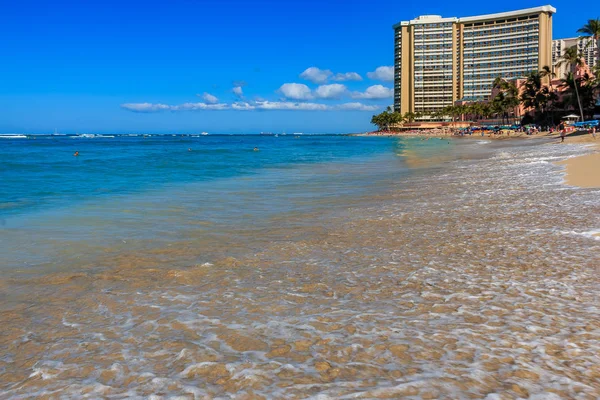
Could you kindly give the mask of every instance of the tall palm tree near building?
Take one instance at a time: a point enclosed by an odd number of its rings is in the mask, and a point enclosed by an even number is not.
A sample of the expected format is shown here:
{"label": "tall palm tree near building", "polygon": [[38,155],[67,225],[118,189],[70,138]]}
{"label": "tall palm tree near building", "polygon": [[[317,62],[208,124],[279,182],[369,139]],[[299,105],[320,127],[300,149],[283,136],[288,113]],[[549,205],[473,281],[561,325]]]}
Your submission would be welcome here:
{"label": "tall palm tree near building", "polygon": [[391,125],[392,126],[404,123],[404,119],[401,113],[394,111],[389,105],[384,111],[378,114],[372,116],[371,123],[377,126],[379,130],[389,130]]}
{"label": "tall palm tree near building", "polygon": [[528,109],[532,109],[534,113],[539,110],[542,102],[541,94],[542,86],[542,78],[540,73],[536,71],[532,71],[532,72],[528,74],[525,81],[522,86],[520,99],[524,106]]}
{"label": "tall palm tree near building", "polygon": [[478,102],[475,102],[468,105],[467,104],[466,111],[467,113],[472,115],[473,116],[475,120],[479,119],[482,114],[482,103]]}
{"label": "tall palm tree near building", "polygon": [[539,72],[541,78],[548,78],[549,80],[549,86],[551,91],[553,91],[552,81],[556,76],[556,75],[549,66],[545,65]]}
{"label": "tall palm tree near building", "polygon": [[526,80],[522,86],[520,99],[524,107],[533,110],[537,121],[541,122],[540,115],[547,123],[549,118],[548,111],[549,107],[556,99],[556,95],[550,90],[548,86],[544,85],[542,81],[542,75],[544,71],[534,71],[527,75]]}
{"label": "tall palm tree near building", "polygon": [[407,121],[408,122],[412,122],[417,118],[417,114],[416,114],[412,112],[408,112],[403,115],[403,119]]}
{"label": "tall palm tree near building", "polygon": [[584,63],[582,59],[581,55],[578,51],[577,46],[573,46],[566,49],[563,54],[558,63],[559,66],[566,64],[569,68],[571,72],[570,73],[574,81],[574,88],[580,112],[581,121],[584,121],[583,109],[580,100],[576,74],[577,67],[581,67]]}
{"label": "tall palm tree near building", "polygon": [[[600,18],[595,19],[590,19],[585,25],[580,28],[577,32],[582,34],[582,36],[591,38],[595,39],[596,45],[596,65],[600,65]],[[588,46],[592,44],[591,39],[588,43]]]}
{"label": "tall palm tree near building", "polygon": [[[596,84],[595,79],[591,78],[589,74],[586,73],[582,76],[576,79],[572,73],[568,73],[565,79],[561,79],[561,88],[565,89],[566,96],[564,96],[565,100],[565,104],[569,105],[575,108],[581,104],[585,114],[589,116],[593,115],[595,105],[594,94]],[[576,99],[573,94],[578,92],[580,96]]]}
{"label": "tall palm tree near building", "polygon": [[495,114],[502,116],[502,122],[509,121],[509,110],[512,110],[514,116],[516,113],[516,108],[520,105],[519,94],[519,90],[514,83],[508,81],[499,76],[493,81],[493,88],[498,89],[498,92],[491,102],[491,108]]}

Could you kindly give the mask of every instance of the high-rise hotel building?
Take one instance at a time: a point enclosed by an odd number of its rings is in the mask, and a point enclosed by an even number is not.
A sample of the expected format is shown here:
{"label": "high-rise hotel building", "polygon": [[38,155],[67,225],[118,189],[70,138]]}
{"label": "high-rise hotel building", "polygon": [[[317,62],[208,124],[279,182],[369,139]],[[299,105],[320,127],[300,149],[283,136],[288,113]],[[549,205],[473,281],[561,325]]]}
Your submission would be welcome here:
{"label": "high-rise hotel building", "polygon": [[494,79],[499,76],[508,79],[520,78],[531,71],[540,69],[545,65],[552,66],[552,16],[557,10],[549,5],[509,12],[462,18],[445,18],[435,15],[426,15],[394,25],[395,37],[395,59],[394,108],[402,113],[410,112],[428,115],[454,104],[456,100],[475,101],[485,100],[489,97]]}

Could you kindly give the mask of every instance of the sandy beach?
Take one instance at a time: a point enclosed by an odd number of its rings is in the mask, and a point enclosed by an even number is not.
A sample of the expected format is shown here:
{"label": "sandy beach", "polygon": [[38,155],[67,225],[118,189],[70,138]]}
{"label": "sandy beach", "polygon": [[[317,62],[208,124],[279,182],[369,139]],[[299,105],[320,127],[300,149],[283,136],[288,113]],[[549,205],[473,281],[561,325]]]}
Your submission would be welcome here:
{"label": "sandy beach", "polygon": [[594,149],[595,153],[570,158],[557,164],[566,166],[566,173],[565,180],[568,185],[576,186],[584,188],[600,188],[600,140],[594,138],[589,135],[583,135],[574,137],[566,138],[565,143],[573,143],[590,144]]}

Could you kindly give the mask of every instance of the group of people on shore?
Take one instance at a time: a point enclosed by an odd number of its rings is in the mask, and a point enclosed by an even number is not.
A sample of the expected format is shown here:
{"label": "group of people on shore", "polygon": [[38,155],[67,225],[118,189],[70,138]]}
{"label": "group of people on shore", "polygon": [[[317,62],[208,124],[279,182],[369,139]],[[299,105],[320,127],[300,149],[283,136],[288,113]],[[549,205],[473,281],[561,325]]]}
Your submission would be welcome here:
{"label": "group of people on shore", "polygon": [[[514,129],[482,128],[472,129],[474,128],[458,129],[417,129],[402,131],[392,131],[384,130],[380,131],[368,132],[367,135],[384,136],[454,136],[463,137],[467,136],[496,137],[510,137],[512,135],[519,138],[523,134],[529,136],[531,135],[560,133],[561,142],[564,142],[565,137],[573,130],[563,124],[556,127],[549,127],[527,126]],[[597,128],[594,126],[586,130],[595,140]]]}

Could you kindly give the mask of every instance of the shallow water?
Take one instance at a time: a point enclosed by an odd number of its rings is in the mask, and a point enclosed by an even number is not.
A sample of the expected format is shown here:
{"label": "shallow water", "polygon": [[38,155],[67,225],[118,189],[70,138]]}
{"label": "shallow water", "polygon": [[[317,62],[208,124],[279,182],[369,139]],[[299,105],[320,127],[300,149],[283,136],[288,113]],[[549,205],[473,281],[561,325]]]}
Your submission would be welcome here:
{"label": "shallow water", "polygon": [[[0,389],[5,397],[80,397],[287,398],[597,398],[600,394],[599,236],[600,190],[566,187],[556,162],[587,150],[580,146],[548,144],[530,140],[501,143],[455,140],[450,144],[377,138],[368,152],[357,150],[345,156],[279,165],[211,180],[182,179],[154,189],[144,186],[103,199],[85,199],[68,206],[6,213],[1,245],[6,267],[0,285]],[[332,138],[351,142],[350,146],[367,147],[361,138]]]}

